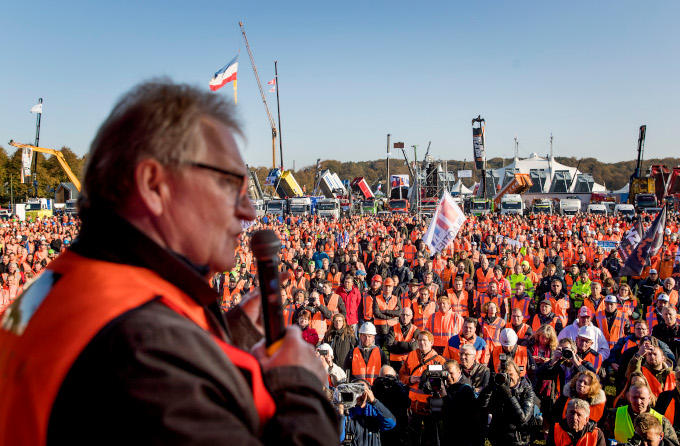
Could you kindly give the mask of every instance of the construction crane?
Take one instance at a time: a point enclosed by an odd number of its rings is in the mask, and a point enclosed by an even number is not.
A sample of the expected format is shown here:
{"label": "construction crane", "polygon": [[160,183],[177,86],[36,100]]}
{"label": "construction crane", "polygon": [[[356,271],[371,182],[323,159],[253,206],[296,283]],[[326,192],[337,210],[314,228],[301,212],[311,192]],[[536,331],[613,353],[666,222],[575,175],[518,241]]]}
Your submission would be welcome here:
{"label": "construction crane", "polygon": [[276,162],[275,153],[277,133],[277,128],[274,120],[270,112],[264,93],[254,60],[254,57],[248,42],[243,24],[240,20],[239,24],[249,56],[254,74],[265,109],[271,127],[272,137],[272,169],[276,169]]}
{"label": "construction crane", "polygon": [[37,152],[44,153],[55,156],[57,160],[69,179],[80,193],[81,189],[81,184],[79,180],[70,168],[63,155],[61,151],[53,149],[40,147],[33,145],[20,143],[10,140],[9,145],[19,148],[24,149],[24,148],[32,150],[33,152]]}

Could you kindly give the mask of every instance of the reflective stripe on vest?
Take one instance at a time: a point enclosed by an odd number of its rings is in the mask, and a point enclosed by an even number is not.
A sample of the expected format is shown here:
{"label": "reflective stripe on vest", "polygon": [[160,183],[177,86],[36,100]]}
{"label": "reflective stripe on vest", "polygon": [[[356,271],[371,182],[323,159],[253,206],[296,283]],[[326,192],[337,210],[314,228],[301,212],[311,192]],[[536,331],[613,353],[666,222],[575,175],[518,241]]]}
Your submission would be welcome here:
{"label": "reflective stripe on vest", "polygon": [[524,315],[523,321],[526,322],[529,320],[529,306],[532,300],[526,296],[525,297],[518,299],[515,297],[512,298],[511,303],[511,312],[518,308],[522,311],[523,317]]}
{"label": "reflective stripe on vest", "polygon": [[[516,346],[515,356],[514,356],[513,360],[520,369],[520,376],[522,377],[526,376],[528,363],[528,355],[526,347],[520,346]],[[500,372],[500,354],[504,353],[502,347],[494,348],[492,354],[492,358],[495,372]]]}
{"label": "reflective stripe on vest", "polygon": [[[616,411],[614,431],[615,439],[620,443],[624,443],[634,436],[634,428],[633,423],[628,412],[628,405],[619,407]],[[663,416],[651,408],[649,411],[659,422],[663,427]]]}
{"label": "reflective stripe on vest", "polygon": [[[406,361],[406,365],[408,372],[408,376],[413,376],[420,377],[426,368],[427,365],[441,364],[445,364],[445,359],[439,355],[432,349],[426,358],[423,358],[422,362],[425,363],[425,368],[421,363],[420,356],[420,350],[414,350],[408,354]],[[409,397],[412,401],[427,402],[430,396],[419,389],[419,382],[409,384]]]}
{"label": "reflective stripe on vest", "polygon": [[[381,311],[388,310],[394,310],[397,308],[398,300],[397,296],[393,295],[390,296],[389,303],[384,299],[382,294],[376,296],[376,300],[378,307]],[[375,326],[387,325],[394,326],[399,322],[395,318],[385,319],[381,319],[374,316],[374,320],[373,322]]]}
{"label": "reflective stripe on vest", "polygon": [[596,319],[598,326],[604,335],[608,342],[610,350],[614,345],[624,334],[624,325],[625,327],[624,314],[618,310],[611,329],[609,329],[605,312],[601,311],[596,314]]}
{"label": "reflective stripe on vest", "polygon": [[675,376],[673,372],[668,373],[664,382],[663,386],[654,375],[645,365],[641,367],[642,372],[646,379],[653,394],[658,397],[661,392],[665,391],[672,390],[676,387],[676,383]]}
{"label": "reflective stripe on vest", "polygon": [[378,377],[381,365],[380,347],[374,346],[370,354],[368,364],[364,360],[360,347],[355,347],[352,357],[352,377],[359,379],[363,379],[369,382],[369,384],[373,385],[374,380]]}
{"label": "reflective stripe on vest", "polygon": [[497,317],[493,323],[489,324],[485,322],[482,317],[479,321],[481,328],[482,326],[481,332],[483,337],[485,341],[490,342],[495,346],[500,346],[500,333],[505,326],[505,322],[503,318]]}
{"label": "reflective stripe on vest", "polygon": [[491,268],[487,269],[486,275],[484,274],[480,266],[475,273],[477,281],[476,285],[478,293],[486,293],[488,289],[488,285],[489,281],[493,278],[493,271]]}
{"label": "reflective stripe on vest", "polygon": [[439,347],[446,347],[450,338],[459,333],[463,322],[463,317],[452,311],[445,314],[438,311],[431,316],[429,324],[429,328],[434,337],[434,341],[433,345]]}
{"label": "reflective stripe on vest", "polygon": [[413,316],[413,323],[417,326],[419,330],[425,330],[426,321],[428,321],[430,317],[436,310],[436,306],[434,302],[428,302],[422,310],[417,300],[412,303]]}

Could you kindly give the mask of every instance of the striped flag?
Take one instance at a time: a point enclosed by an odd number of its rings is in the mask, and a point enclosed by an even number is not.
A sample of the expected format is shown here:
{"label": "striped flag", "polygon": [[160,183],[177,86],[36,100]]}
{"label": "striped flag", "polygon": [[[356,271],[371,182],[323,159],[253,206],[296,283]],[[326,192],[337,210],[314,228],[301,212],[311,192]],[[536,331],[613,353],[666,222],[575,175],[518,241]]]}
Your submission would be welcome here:
{"label": "striped flag", "polygon": [[237,85],[238,55],[215,73],[209,83],[210,91],[217,91],[229,82],[233,82],[235,104],[237,101]]}
{"label": "striped flag", "polygon": [[455,238],[458,232],[466,220],[465,215],[447,191],[445,191],[438,205],[434,215],[426,232],[423,238],[424,242],[432,254],[443,251]]}
{"label": "striped flag", "polygon": [[627,275],[636,276],[640,274],[645,266],[649,263],[650,258],[658,253],[662,246],[664,238],[664,231],[666,223],[667,209],[665,206],[657,215],[651,226],[646,232],[637,245],[632,253],[627,259],[621,271],[621,275]]}

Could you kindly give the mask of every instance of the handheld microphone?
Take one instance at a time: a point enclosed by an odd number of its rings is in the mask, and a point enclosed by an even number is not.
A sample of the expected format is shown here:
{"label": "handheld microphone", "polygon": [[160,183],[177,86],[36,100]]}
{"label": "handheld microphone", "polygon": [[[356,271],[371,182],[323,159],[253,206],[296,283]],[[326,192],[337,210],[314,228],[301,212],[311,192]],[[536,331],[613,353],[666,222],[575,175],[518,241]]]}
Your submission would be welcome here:
{"label": "handheld microphone", "polygon": [[278,267],[280,262],[279,253],[282,244],[275,232],[271,230],[259,230],[254,233],[251,242],[251,249],[257,261],[257,268],[260,286],[265,340],[267,353],[271,355],[278,347],[285,333],[280,285],[279,271]]}

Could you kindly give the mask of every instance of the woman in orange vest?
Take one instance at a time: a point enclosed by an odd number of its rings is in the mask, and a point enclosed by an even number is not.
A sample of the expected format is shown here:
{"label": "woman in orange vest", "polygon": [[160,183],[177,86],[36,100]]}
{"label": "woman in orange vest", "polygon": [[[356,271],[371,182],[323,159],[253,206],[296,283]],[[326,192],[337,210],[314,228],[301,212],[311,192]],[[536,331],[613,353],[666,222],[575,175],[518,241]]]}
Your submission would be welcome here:
{"label": "woman in orange vest", "polygon": [[428,288],[422,287],[419,292],[419,298],[412,302],[413,318],[414,316],[413,323],[421,330],[426,330],[426,325],[432,315],[436,310],[436,306],[435,302],[430,300],[430,293]]}
{"label": "woman in orange vest", "polygon": [[606,404],[606,396],[604,391],[601,387],[598,377],[590,370],[577,372],[563,391],[563,395],[559,397],[554,406],[552,417],[556,421],[566,416],[568,402],[572,399],[577,398],[586,401],[590,406],[590,414],[589,419],[597,424],[603,416]]}
{"label": "woman in orange vest", "polygon": [[479,319],[478,333],[488,344],[494,348],[496,347],[500,347],[500,334],[506,324],[505,320],[498,316],[498,309],[495,303],[491,302],[482,307],[482,313],[485,315]]}

